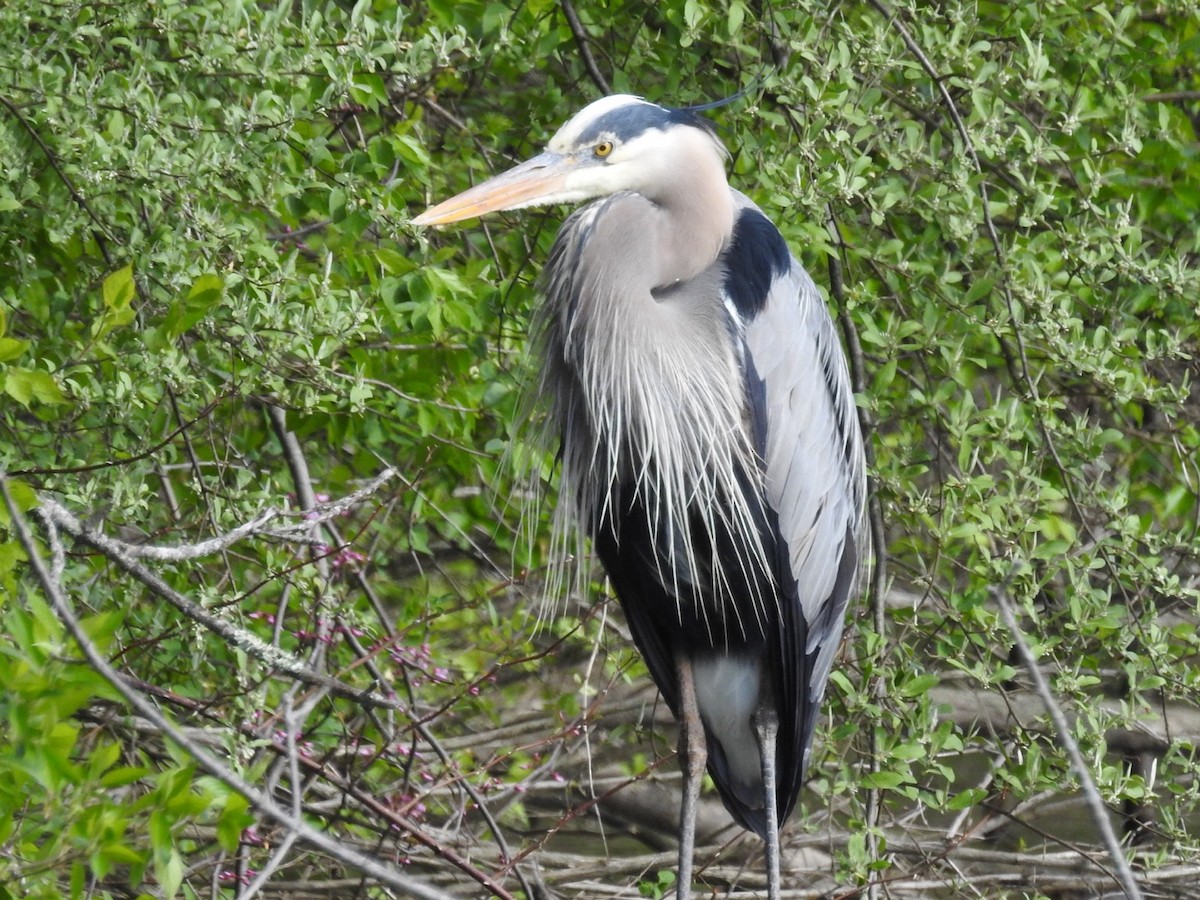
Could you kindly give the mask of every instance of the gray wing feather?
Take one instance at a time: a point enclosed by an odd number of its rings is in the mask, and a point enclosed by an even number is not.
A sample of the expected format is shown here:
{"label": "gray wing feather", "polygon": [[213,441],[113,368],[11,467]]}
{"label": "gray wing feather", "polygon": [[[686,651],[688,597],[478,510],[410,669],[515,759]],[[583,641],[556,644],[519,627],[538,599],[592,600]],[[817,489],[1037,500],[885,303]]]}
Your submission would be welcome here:
{"label": "gray wing feather", "polygon": [[834,325],[811,279],[794,258],[789,272],[775,280],[762,311],[745,326],[745,345],[765,386],[767,416],[765,489],[767,502],[776,512],[780,534],[785,542],[800,609],[809,627],[806,655],[816,654],[809,689],[819,695],[823,690],[840,637],[845,606],[853,590],[836,590],[847,542],[853,540],[858,558],[865,558],[863,518],[865,475],[863,447],[849,376]]}

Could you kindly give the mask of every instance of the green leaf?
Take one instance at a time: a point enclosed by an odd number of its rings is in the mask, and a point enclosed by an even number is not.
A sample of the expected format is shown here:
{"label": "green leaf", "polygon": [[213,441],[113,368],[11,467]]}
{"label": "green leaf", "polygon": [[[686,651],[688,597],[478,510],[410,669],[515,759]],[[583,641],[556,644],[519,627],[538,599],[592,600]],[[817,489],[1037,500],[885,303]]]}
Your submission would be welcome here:
{"label": "green leaf", "polygon": [[930,673],[928,674],[919,675],[907,680],[900,687],[900,695],[906,697],[915,697],[924,695],[933,687],[940,683],[940,678],[935,674]]}
{"label": "green leaf", "polygon": [[729,7],[728,13],[727,30],[730,37],[736,37],[742,29],[746,11],[744,4],[738,0],[733,0]]}
{"label": "green leaf", "polygon": [[[15,478],[7,478],[6,483],[8,492],[19,512],[25,513],[37,506],[39,501],[36,491],[27,483]],[[7,504],[0,501],[0,524],[9,524],[9,513]],[[4,555],[0,553],[0,572],[5,571],[4,565],[7,561]],[[22,552],[19,558],[24,559],[24,555]]]}
{"label": "green leaf", "polygon": [[120,610],[109,610],[86,617],[80,621],[80,625],[87,637],[102,650],[106,650],[113,639],[118,628],[124,620],[124,613]]}
{"label": "green leaf", "polygon": [[224,283],[220,276],[212,273],[200,276],[193,284],[187,294],[172,303],[162,327],[163,333],[169,341],[173,342],[204,319],[221,300],[224,288]]}
{"label": "green leaf", "polygon": [[340,187],[335,187],[329,192],[328,205],[328,214],[334,223],[339,223],[345,218],[347,209],[347,193],[345,189]]}
{"label": "green leaf", "polygon": [[976,805],[986,799],[987,795],[987,791],[981,788],[973,787],[964,790],[952,796],[946,805],[946,809],[951,810],[962,810]]}
{"label": "green leaf", "polygon": [[119,865],[136,865],[144,862],[143,855],[125,843],[113,842],[102,845],[96,854],[103,859],[104,865],[108,868]]}
{"label": "green leaf", "polygon": [[115,312],[126,309],[131,303],[136,293],[134,284],[132,263],[122,268],[113,272],[105,278],[102,288],[103,301],[106,308]]}
{"label": "green leaf", "polygon": [[987,296],[992,290],[996,280],[991,276],[980,278],[975,280],[967,291],[963,298],[964,305],[970,305]]}
{"label": "green leaf", "polygon": [[234,851],[240,842],[243,831],[255,822],[254,817],[248,812],[249,802],[239,794],[231,792],[226,795],[222,809],[217,822],[217,838],[222,847],[229,852]]}
{"label": "green leaf", "polygon": [[110,769],[100,778],[100,784],[106,788],[113,788],[125,786],[146,777],[150,774],[150,770],[144,767],[132,766],[123,766]]}
{"label": "green leaf", "polygon": [[[19,563],[26,561],[27,557],[24,550],[17,540],[0,543],[0,576],[6,575],[14,571]],[[11,519],[6,504],[0,504],[0,524],[7,525]]]}
{"label": "green leaf", "polygon": [[862,783],[865,788],[892,789],[900,786],[911,780],[897,771],[885,771],[868,773],[863,776]]}
{"label": "green leaf", "polygon": [[137,316],[131,304],[137,293],[133,277],[132,263],[112,273],[104,279],[102,290],[104,312],[92,325],[92,335],[101,339],[117,328],[130,324]]}
{"label": "green leaf", "polygon": [[166,854],[155,853],[154,870],[159,883],[162,897],[172,898],[177,894],[182,884],[184,873],[184,867],[182,858],[178,850],[172,847]]}
{"label": "green leaf", "polygon": [[61,404],[67,402],[66,396],[50,373],[18,367],[11,367],[4,373],[4,392],[27,408],[35,401],[45,404]]}
{"label": "green leaf", "polygon": [[25,350],[29,346],[29,342],[17,339],[5,337],[0,337],[0,362],[7,362],[18,358]]}
{"label": "green leaf", "polygon": [[928,754],[928,747],[920,742],[913,741],[905,743],[899,744],[891,748],[890,754],[893,758],[909,762],[922,758]]}

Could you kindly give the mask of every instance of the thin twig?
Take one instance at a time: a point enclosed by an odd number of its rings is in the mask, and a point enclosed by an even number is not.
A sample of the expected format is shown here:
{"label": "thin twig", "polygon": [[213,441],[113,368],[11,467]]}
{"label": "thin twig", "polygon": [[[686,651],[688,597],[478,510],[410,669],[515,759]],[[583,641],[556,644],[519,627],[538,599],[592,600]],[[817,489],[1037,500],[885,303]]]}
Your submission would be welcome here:
{"label": "thin twig", "polygon": [[[462,777],[458,782],[483,818],[494,838],[503,864],[511,869],[528,897],[533,897],[533,892],[521,866],[514,861],[514,856],[497,821],[491,812],[485,799],[472,783],[470,778]],[[432,749],[446,767],[452,771],[457,771],[457,766],[452,758],[422,721],[413,719],[414,730]]]}
{"label": "thin twig", "polygon": [[589,75],[593,82],[604,95],[611,94],[611,88],[598,67],[588,45],[588,36],[570,0],[560,0],[560,3],[578,47]]}
{"label": "thin twig", "polygon": [[[402,833],[461,871],[485,887],[501,900],[512,900],[511,896],[491,878],[449,847],[439,842],[410,818],[384,804],[373,791],[363,787],[326,762],[297,754],[294,762],[313,777],[321,779],[340,795],[337,803],[344,804],[347,797],[357,802],[361,811],[385,824],[388,828]],[[214,713],[191,700],[170,694],[152,686],[126,679],[130,687],[159,696],[194,713],[216,720]],[[192,740],[220,748],[227,747],[225,731],[214,733],[195,728],[182,728],[182,732]],[[140,733],[162,733],[156,723],[133,718],[129,724]],[[262,735],[247,722],[231,727],[234,732],[260,741]],[[283,759],[287,748],[272,740],[268,745],[271,752]],[[278,891],[278,883],[271,886]]]}
{"label": "thin twig", "polygon": [[323,230],[332,224],[333,219],[322,219],[293,229],[276,232],[268,232],[263,236],[269,241],[275,242],[298,241],[305,236],[311,233]]}
{"label": "thin twig", "polygon": [[365,704],[400,710],[404,709],[404,704],[398,700],[351,687],[329,676],[313,671],[291,654],[272,646],[252,632],[241,629],[203,608],[175,590],[160,577],[126,552],[126,545],[88,529],[74,516],[53,500],[43,497],[38,513],[44,521],[50,521],[73,537],[99,551],[126,573],[132,576],[189,617],[264,664],[311,685],[327,689],[336,695]]}
{"label": "thin twig", "polygon": [[[303,812],[302,795],[303,786],[300,777],[296,744],[296,733],[297,729],[290,694],[283,697],[286,753],[289,764],[292,806],[291,811],[294,820],[301,821]],[[277,846],[273,846],[267,862],[253,880],[239,896],[239,900],[250,900],[260,892],[278,869],[284,864],[292,847],[300,836],[298,832],[290,829],[284,838]]]}
{"label": "thin twig", "polygon": [[[871,546],[868,554],[873,575],[869,590],[875,634],[882,639],[886,636],[886,602],[887,554],[882,509],[875,487],[875,478],[868,477],[867,510]],[[866,375],[863,351],[846,303],[841,257],[830,254],[827,263],[831,290],[847,349],[853,390],[859,395],[866,392]],[[868,790],[866,802],[866,838],[868,855],[873,860],[880,858],[878,840],[881,806],[881,790],[873,787]],[[857,413],[864,446],[864,456],[869,470],[875,470],[875,457],[871,439],[876,429],[869,410],[859,407]],[[877,773],[880,769],[879,748],[875,729],[868,729],[868,751],[870,772]],[[828,206],[827,231],[843,256],[846,250],[832,207]],[[874,698],[881,699],[886,695],[886,686],[882,675],[875,675],[869,689]],[[879,889],[879,882],[873,878],[866,886],[868,900],[877,900]]]}
{"label": "thin twig", "polygon": [[991,589],[991,594],[1010,633],[1018,654],[1054,724],[1060,743],[1066,752],[1079,779],[1082,792],[1095,825],[1100,833],[1116,869],[1115,878],[1129,900],[1141,900],[1142,894],[1109,820],[1109,816],[1077,744],[1073,737],[1066,717],[1056,700],[1034,656],[1026,643],[1007,595],[1006,585]]}
{"label": "thin twig", "polygon": [[[885,526],[882,508],[877,495],[875,478],[868,477],[868,510],[871,544],[870,550],[872,569],[871,592],[874,623],[877,632],[882,635],[886,623],[884,613],[888,563]],[[831,255],[828,260],[831,294],[834,300],[846,347],[853,391],[858,394],[865,394],[867,390],[866,367],[862,348],[856,328],[847,308],[842,270],[843,260]],[[869,471],[874,470],[876,463],[872,438],[876,429],[876,424],[869,410],[857,406],[856,410],[863,439],[864,455]],[[827,210],[827,230],[843,258],[847,250],[831,206]]]}
{"label": "thin twig", "polygon": [[105,225],[82,196],[61,166],[57,157],[32,123],[26,118],[18,107],[4,96],[0,94],[0,102],[21,125],[37,144],[73,200],[92,221],[96,229],[95,239],[106,264],[111,267],[115,264],[108,248],[108,242],[113,239],[108,233]]}
{"label": "thin twig", "polygon": [[89,665],[109,683],[139,715],[150,721],[193,759],[199,767],[248,800],[257,811],[295,834],[307,844],[385,885],[423,900],[453,900],[447,894],[411,877],[402,875],[379,860],[361,853],[308,824],[304,819],[281,807],[190,739],[154,705],[129,686],[123,676],[114,669],[88,638],[60,587],[46,567],[24,517],[9,493],[6,476],[0,475],[0,490],[9,513],[12,527],[27,556],[27,562],[56,614],[79,647]]}
{"label": "thin twig", "polygon": [[1180,90],[1176,91],[1158,92],[1145,94],[1141,99],[1145,102],[1170,102],[1193,101],[1200,101],[1200,91],[1188,90]]}
{"label": "thin twig", "polygon": [[7,474],[11,477],[58,475],[74,475],[99,470],[126,466],[150,457],[169,444],[178,436],[192,426],[208,417],[218,404],[228,397],[227,391],[202,408],[195,418],[182,422],[160,441],[140,452],[129,456],[81,466],[55,467],[42,467],[29,469],[11,470]]}

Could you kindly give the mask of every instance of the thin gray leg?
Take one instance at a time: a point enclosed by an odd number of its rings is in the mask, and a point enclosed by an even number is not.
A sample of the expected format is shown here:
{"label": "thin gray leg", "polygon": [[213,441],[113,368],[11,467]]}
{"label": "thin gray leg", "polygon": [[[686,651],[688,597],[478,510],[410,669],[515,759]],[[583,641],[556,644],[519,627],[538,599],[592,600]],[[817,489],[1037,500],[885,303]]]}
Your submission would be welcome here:
{"label": "thin gray leg", "polygon": [[679,829],[678,881],[676,891],[676,900],[690,900],[691,894],[697,806],[701,782],[707,759],[707,750],[703,726],[698,710],[691,660],[679,653],[676,662],[680,693],[680,731],[678,753],[684,780]]}
{"label": "thin gray leg", "polygon": [[766,833],[766,851],[768,871],[768,900],[779,900],[781,892],[779,825],[777,811],[776,770],[776,746],[779,727],[777,714],[771,709],[760,707],[755,716],[755,726],[759,742],[763,780],[763,797],[767,824]]}

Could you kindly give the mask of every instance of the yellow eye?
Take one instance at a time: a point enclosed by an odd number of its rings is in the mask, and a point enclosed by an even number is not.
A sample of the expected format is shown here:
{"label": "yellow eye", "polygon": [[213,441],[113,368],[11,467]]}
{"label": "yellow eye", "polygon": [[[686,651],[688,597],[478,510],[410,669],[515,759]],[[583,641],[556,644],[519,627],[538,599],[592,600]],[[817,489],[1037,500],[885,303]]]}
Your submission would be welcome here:
{"label": "yellow eye", "polygon": [[610,141],[602,141],[595,145],[594,150],[594,155],[598,158],[604,158],[610,155],[614,147],[613,143]]}

